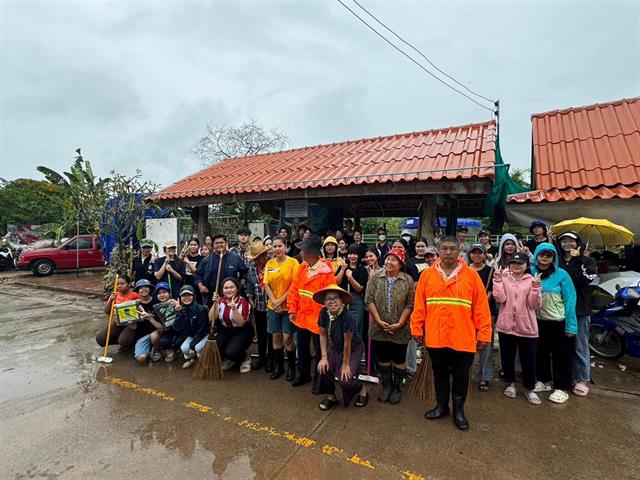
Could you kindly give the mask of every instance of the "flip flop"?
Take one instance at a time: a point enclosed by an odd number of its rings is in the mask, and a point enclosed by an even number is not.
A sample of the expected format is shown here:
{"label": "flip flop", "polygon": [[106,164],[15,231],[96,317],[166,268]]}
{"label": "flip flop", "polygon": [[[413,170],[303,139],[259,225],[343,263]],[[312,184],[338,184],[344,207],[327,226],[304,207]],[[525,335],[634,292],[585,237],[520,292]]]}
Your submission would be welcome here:
{"label": "flip flop", "polygon": [[478,388],[480,392],[488,392],[489,390],[489,382],[485,380],[480,380]]}
{"label": "flip flop", "polygon": [[583,397],[587,396],[589,392],[589,388],[587,384],[585,383],[579,382],[574,386],[573,391],[574,395],[578,396]]}
{"label": "flip flop", "polygon": [[540,405],[541,401],[538,395],[532,390],[529,390],[526,395],[527,401],[531,404],[536,405]]}
{"label": "flip flop", "polygon": [[327,398],[321,402],[319,406],[320,410],[326,411],[330,410],[337,406],[339,402],[337,399],[333,400],[329,398]]}
{"label": "flip flop", "polygon": [[517,394],[516,388],[513,386],[509,386],[505,388],[503,393],[506,397],[511,398],[516,398]]}
{"label": "flip flop", "polygon": [[358,395],[354,404],[355,407],[363,407],[367,405],[368,403],[369,398],[369,394],[368,392],[364,395]]}

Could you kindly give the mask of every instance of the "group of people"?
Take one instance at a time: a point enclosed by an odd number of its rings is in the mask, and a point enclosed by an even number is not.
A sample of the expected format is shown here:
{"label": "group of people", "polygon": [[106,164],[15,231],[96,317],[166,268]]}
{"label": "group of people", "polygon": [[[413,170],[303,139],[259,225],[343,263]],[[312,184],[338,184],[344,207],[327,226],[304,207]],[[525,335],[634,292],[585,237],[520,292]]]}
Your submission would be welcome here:
{"label": "group of people", "polygon": [[[437,406],[425,413],[427,419],[438,419],[452,412],[455,425],[464,431],[470,427],[464,411],[471,368],[477,356],[479,391],[487,392],[494,377],[493,364],[494,329],[498,334],[504,395],[516,399],[516,362],[520,362],[525,399],[538,406],[541,392],[550,392],[549,401],[565,403],[571,391],[580,397],[589,394],[590,362],[588,343],[590,284],[596,277],[598,268],[573,231],[553,238],[547,226],[538,221],[531,225],[532,240],[526,244],[511,233],[503,235],[498,246],[492,245],[489,232],[481,231],[474,244],[467,244],[468,233],[461,229],[456,236],[443,236],[435,247],[403,230],[400,239],[389,244],[384,226],[378,230],[378,242],[370,247],[363,243],[361,233],[348,219],[343,230],[328,232],[322,238],[303,227],[294,235],[284,227],[273,237],[250,239],[250,230],[241,228],[233,248],[223,234],[206,237],[203,245],[194,237],[179,251],[176,242],[164,243],[164,256],[153,258],[151,241],[143,241],[134,262],[135,283],[124,274],[104,307],[107,314],[114,304],[138,300],[141,321],[127,326],[113,323],[108,340],[106,327],[95,338],[102,347],[107,342],[132,350],[139,362],[173,361],[177,351],[183,356],[182,368],[192,368],[203,350],[209,335],[215,335],[226,370],[237,366],[241,373],[264,369],[274,381],[282,377],[295,388],[310,383],[314,394],[327,395],[318,406],[327,411],[339,404],[337,383],[344,405],[367,406],[370,392],[357,375],[364,357],[372,358],[381,383],[377,401],[399,404],[403,386],[415,371],[422,345],[432,363]],[[157,304],[170,305],[176,318],[170,325],[159,318]],[[253,361],[248,350],[255,341],[259,355]]]}

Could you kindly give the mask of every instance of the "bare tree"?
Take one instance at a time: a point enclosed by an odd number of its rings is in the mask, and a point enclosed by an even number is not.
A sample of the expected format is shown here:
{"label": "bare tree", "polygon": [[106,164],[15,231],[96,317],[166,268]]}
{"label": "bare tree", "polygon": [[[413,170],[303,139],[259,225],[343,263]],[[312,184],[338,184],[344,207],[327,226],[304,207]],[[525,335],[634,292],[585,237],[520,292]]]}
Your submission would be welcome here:
{"label": "bare tree", "polygon": [[241,157],[281,150],[288,145],[289,141],[287,137],[283,132],[276,129],[268,130],[258,124],[253,119],[236,127],[223,124],[212,127],[207,123],[205,134],[195,143],[194,152],[203,166],[209,166],[229,158]]}

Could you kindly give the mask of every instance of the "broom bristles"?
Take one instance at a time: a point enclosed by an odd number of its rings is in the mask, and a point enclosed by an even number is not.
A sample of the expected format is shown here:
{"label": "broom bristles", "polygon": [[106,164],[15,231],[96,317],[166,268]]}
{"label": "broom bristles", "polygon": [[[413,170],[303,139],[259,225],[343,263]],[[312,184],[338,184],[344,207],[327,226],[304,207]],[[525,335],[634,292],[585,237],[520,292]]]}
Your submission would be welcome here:
{"label": "broom bristles", "polygon": [[409,386],[407,393],[410,395],[423,400],[435,401],[435,390],[433,376],[432,364],[429,356],[425,349],[425,351],[423,351],[422,360]]}
{"label": "broom bristles", "polygon": [[199,359],[193,372],[193,378],[204,380],[203,379],[217,381],[223,379],[222,361],[218,347],[215,339],[207,340],[206,345]]}

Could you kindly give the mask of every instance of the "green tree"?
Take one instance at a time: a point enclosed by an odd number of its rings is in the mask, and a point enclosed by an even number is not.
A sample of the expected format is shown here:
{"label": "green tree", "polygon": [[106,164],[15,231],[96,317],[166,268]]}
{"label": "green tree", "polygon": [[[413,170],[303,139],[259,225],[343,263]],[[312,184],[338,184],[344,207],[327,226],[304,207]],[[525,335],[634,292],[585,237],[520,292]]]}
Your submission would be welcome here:
{"label": "green tree", "polygon": [[18,179],[10,181],[0,178],[0,231],[4,236],[8,224],[27,224],[38,225],[62,222],[61,206],[64,200],[59,188],[49,182],[30,179]]}
{"label": "green tree", "polygon": [[515,168],[510,174],[512,180],[522,187],[527,189],[531,189],[531,183],[530,178],[531,174],[531,170],[527,169]]}
{"label": "green tree", "polygon": [[68,172],[59,173],[45,166],[40,166],[36,169],[45,176],[46,180],[59,189],[63,197],[62,210],[62,221],[56,227],[56,233],[58,237],[74,233],[76,228],[76,222],[79,222],[80,233],[86,233],[95,234],[99,233],[99,220],[108,199],[108,187],[111,180],[96,177],[93,172],[89,161],[83,159],[80,147],[76,151],[77,155],[73,164]]}

